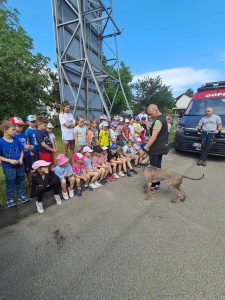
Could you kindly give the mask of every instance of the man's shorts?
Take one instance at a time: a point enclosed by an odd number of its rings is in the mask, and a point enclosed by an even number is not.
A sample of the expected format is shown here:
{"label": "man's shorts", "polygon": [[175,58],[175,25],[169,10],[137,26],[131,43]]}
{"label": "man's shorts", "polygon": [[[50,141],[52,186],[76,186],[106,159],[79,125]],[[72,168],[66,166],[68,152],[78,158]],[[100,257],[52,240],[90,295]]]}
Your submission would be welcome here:
{"label": "man's shorts", "polygon": [[75,140],[63,140],[65,139],[62,140],[63,144],[71,144],[72,142],[75,143]]}
{"label": "man's shorts", "polygon": [[32,157],[30,156],[25,157],[23,159],[24,165],[24,169],[25,173],[29,173],[32,169]]}

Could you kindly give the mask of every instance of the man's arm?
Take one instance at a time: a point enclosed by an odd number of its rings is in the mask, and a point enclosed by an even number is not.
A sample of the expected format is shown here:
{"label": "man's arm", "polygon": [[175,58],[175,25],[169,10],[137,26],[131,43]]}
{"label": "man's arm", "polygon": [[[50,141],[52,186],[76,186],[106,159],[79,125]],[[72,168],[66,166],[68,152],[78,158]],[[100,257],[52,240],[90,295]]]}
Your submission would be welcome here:
{"label": "man's arm", "polygon": [[161,129],[153,129],[152,135],[148,141],[144,148],[147,150],[150,148],[157,138],[158,135]]}

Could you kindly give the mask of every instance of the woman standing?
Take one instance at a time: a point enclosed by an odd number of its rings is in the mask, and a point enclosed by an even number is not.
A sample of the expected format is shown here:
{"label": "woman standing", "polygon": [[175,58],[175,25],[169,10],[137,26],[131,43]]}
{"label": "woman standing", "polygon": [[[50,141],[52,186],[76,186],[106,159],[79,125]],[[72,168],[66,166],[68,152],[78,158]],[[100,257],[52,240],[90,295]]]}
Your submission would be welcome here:
{"label": "woman standing", "polygon": [[73,156],[74,150],[74,145],[75,143],[74,138],[74,134],[75,120],[73,116],[70,112],[70,104],[68,101],[64,101],[61,105],[60,113],[59,115],[59,119],[61,127],[62,136],[62,140],[64,144],[64,155],[67,156],[67,152],[69,148],[70,149],[71,157]]}

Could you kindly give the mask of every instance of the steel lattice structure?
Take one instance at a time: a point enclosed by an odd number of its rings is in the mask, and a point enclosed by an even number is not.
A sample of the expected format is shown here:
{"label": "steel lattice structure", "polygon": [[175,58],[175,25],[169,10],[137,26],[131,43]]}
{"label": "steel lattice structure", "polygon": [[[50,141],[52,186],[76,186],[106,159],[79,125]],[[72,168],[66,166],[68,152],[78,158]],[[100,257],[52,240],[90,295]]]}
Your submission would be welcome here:
{"label": "steel lattice structure", "polygon": [[[53,17],[54,21],[55,35],[60,92],[61,101],[68,100],[74,108],[74,115],[82,115],[87,118],[98,118],[101,113],[105,111],[109,118],[118,93],[121,90],[128,109],[130,112],[130,107],[125,93],[123,88],[119,71],[119,62],[117,44],[117,36],[122,32],[117,26],[113,17],[112,0],[108,1],[96,0],[52,0]],[[114,95],[110,98],[106,91],[106,86],[110,84],[114,85]],[[102,66],[106,56],[107,65],[110,65],[107,70]],[[113,70],[117,71],[118,77],[113,76]]]}

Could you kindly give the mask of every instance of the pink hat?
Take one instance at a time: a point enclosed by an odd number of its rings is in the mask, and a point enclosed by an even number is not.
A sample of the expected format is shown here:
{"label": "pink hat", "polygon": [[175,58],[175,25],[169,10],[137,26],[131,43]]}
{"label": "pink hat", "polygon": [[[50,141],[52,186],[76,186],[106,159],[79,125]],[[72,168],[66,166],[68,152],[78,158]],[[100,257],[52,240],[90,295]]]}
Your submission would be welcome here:
{"label": "pink hat", "polygon": [[84,161],[84,157],[83,154],[79,153],[74,153],[73,157],[74,161],[76,161],[80,160]]}
{"label": "pink hat", "polygon": [[41,167],[46,167],[52,164],[50,163],[52,162],[47,162],[44,160],[38,160],[32,164],[32,168],[35,170],[36,170]]}
{"label": "pink hat", "polygon": [[106,115],[102,115],[101,117],[100,115],[100,120],[107,120],[108,119]]}
{"label": "pink hat", "polygon": [[139,138],[136,138],[137,143],[138,142],[142,142],[141,138],[137,137]]}
{"label": "pink hat", "polygon": [[91,147],[86,146],[85,146],[82,151],[84,153],[89,152],[90,153],[94,151],[90,148]]}
{"label": "pink hat", "polygon": [[23,120],[21,118],[17,117],[12,117],[8,120],[12,123],[18,125],[24,125],[27,123],[23,122]]}
{"label": "pink hat", "polygon": [[56,157],[57,165],[60,166],[61,166],[65,164],[69,161],[69,157],[68,159],[64,154],[60,154]]}

